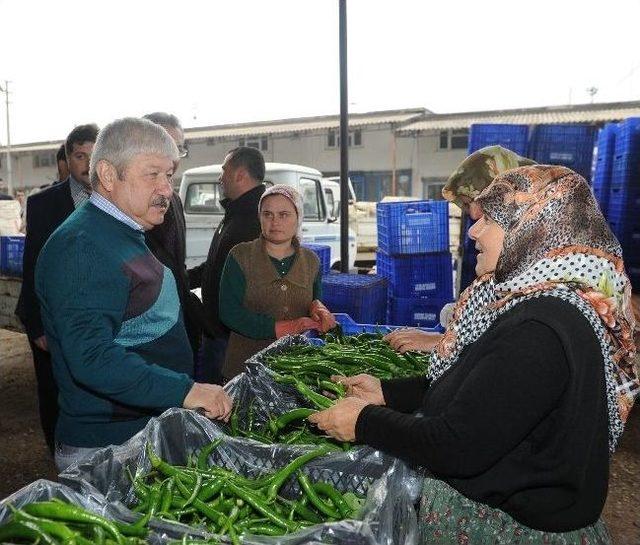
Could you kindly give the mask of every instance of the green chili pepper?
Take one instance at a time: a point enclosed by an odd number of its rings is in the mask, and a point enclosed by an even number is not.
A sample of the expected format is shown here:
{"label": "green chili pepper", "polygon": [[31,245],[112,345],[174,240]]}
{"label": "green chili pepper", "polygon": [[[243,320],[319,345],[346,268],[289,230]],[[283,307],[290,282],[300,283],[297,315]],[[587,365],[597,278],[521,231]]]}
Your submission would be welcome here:
{"label": "green chili pepper", "polygon": [[79,545],[90,545],[90,541],[83,538],[79,533],[72,530],[65,524],[47,519],[33,516],[19,509],[16,509],[9,505],[13,512],[13,520],[20,523],[28,522],[36,525],[45,533],[55,539],[59,539],[66,543],[76,543]]}
{"label": "green chili pepper", "polygon": [[334,509],[318,496],[307,476],[300,471],[297,471],[297,477],[302,489],[307,496],[310,502],[320,511],[331,518],[338,519],[340,518],[340,513]]}
{"label": "green chili pepper", "polygon": [[331,485],[325,482],[317,482],[312,485],[315,491],[329,498],[338,510],[342,518],[350,518],[352,511],[348,504],[339,492]]}
{"label": "green chili pepper", "polygon": [[322,447],[297,458],[281,469],[272,476],[271,482],[267,490],[266,496],[269,501],[272,501],[277,495],[280,488],[288,478],[304,465],[313,459],[324,456],[333,450],[333,448],[327,447]]}
{"label": "green chili pepper", "polygon": [[197,468],[202,470],[206,470],[209,466],[207,462],[209,457],[212,453],[222,442],[223,438],[218,438],[212,442],[208,445],[202,448],[198,456],[197,463]]}
{"label": "green chili pepper", "polygon": [[279,430],[283,429],[293,421],[305,419],[312,414],[316,413],[316,410],[303,408],[298,408],[285,413],[279,416],[274,422],[275,434]]}
{"label": "green chili pepper", "polygon": [[274,523],[286,530],[293,531],[297,529],[298,526],[285,519],[276,513],[267,504],[265,500],[256,497],[248,491],[241,488],[232,482],[230,482],[225,484],[225,488],[246,502]]}
{"label": "green chili pepper", "polygon": [[22,509],[33,516],[70,522],[76,522],[101,526],[110,534],[119,545],[125,545],[124,537],[112,522],[100,516],[73,505],[51,501],[30,503]]}

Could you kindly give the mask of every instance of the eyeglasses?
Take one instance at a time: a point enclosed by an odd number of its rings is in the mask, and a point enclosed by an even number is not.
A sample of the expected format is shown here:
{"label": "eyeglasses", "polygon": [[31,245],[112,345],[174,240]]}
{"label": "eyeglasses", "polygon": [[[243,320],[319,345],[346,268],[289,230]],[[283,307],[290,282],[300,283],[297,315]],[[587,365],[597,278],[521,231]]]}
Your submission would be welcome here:
{"label": "eyeglasses", "polygon": [[183,158],[187,156],[188,154],[188,149],[186,146],[182,145],[177,145],[179,154],[178,156],[179,158]]}

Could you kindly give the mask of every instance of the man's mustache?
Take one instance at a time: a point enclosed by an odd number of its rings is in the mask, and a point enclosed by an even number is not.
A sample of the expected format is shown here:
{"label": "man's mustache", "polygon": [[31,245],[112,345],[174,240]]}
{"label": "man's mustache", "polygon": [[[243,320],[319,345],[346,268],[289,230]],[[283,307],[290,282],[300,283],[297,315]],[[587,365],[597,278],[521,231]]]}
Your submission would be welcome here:
{"label": "man's mustache", "polygon": [[163,196],[157,196],[152,202],[152,206],[157,206],[165,208],[168,208],[170,203],[169,199]]}

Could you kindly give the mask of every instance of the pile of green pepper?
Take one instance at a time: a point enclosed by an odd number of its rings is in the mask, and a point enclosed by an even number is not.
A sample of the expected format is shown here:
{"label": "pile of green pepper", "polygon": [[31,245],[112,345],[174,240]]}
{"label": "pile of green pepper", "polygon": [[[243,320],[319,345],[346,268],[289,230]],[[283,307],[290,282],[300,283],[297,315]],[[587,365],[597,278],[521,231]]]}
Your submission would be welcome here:
{"label": "pile of green pepper", "polygon": [[18,509],[10,505],[12,512],[11,520],[0,527],[0,542],[25,543],[44,545],[137,545],[145,543],[144,539],[148,533],[147,524],[150,518],[144,515],[135,524],[125,524],[107,519],[80,507],[57,499],[30,503]]}
{"label": "pile of green pepper", "polygon": [[392,349],[383,339],[382,334],[365,333],[351,336],[343,336],[339,331],[335,333],[328,333],[324,338],[325,342],[324,346],[306,345],[295,345],[280,353],[268,356],[265,360],[266,365],[278,374],[292,376],[309,386],[333,392],[339,396],[341,392],[330,380],[331,375],[353,376],[362,373],[366,373],[382,379],[386,379],[424,375],[428,370],[430,355],[410,352],[400,354]]}
{"label": "pile of green pepper", "polygon": [[[157,456],[150,447],[146,450],[153,470],[146,475],[131,479],[138,502],[132,509],[137,512],[144,513],[146,517],[154,517],[195,526],[203,526],[213,533],[227,536],[236,545],[244,533],[272,536],[284,535],[315,524],[352,518],[362,499],[352,494],[342,494],[331,485],[323,482],[312,483],[301,470],[303,466],[313,459],[326,455],[336,449],[328,446],[321,447],[297,458],[277,471],[254,478],[243,476],[224,468],[208,464],[209,457],[220,443],[220,439],[205,447],[184,466],[171,465]],[[297,479],[303,495],[296,501],[281,497],[280,493],[282,486],[292,477]]]}
{"label": "pile of green pepper", "polygon": [[351,376],[362,373],[367,373],[383,379],[424,375],[428,371],[429,354],[410,353],[398,354],[383,339],[383,334],[365,333],[353,336],[343,336],[339,328],[324,336],[324,346],[306,345],[294,345],[281,352],[267,356],[264,360],[276,382],[293,386],[304,401],[305,407],[292,410],[259,425],[255,423],[253,405],[246,410],[237,407],[230,419],[230,435],[250,438],[264,443],[334,445],[348,450],[350,445],[336,442],[308,424],[306,420],[311,413],[331,407],[339,399],[346,395],[346,388],[341,384],[332,381],[330,376],[337,375]]}

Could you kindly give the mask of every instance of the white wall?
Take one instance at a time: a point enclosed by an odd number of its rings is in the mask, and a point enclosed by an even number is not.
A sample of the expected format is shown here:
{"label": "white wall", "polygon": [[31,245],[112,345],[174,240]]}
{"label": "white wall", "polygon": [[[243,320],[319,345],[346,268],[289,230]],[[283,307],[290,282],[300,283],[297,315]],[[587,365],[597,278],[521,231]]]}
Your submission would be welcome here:
{"label": "white wall", "polygon": [[[25,153],[12,153],[12,182],[14,191],[18,189],[29,189],[52,183],[57,179],[57,167],[33,168],[33,152],[27,152]],[[7,174],[6,155],[4,152],[0,158],[2,167],[0,170],[0,179],[1,177],[0,187],[3,191],[6,189],[8,176]]]}
{"label": "white wall", "polygon": [[[439,150],[439,131],[419,135],[396,137],[396,170],[412,170],[412,195],[418,198],[422,197],[422,177],[448,177],[466,155],[466,150]],[[268,150],[263,152],[267,162],[286,162],[309,166],[325,172],[339,172],[339,148],[327,148],[327,130],[297,134],[268,136]],[[390,124],[362,128],[362,146],[349,148],[349,163],[351,171],[393,171],[393,131]],[[183,170],[199,166],[222,163],[227,152],[239,144],[239,138],[227,138],[210,145],[204,140],[188,142],[189,156],[182,161],[174,179],[178,186]],[[57,173],[54,167],[33,169],[33,153],[13,154],[13,189],[36,187],[54,181]],[[6,158],[2,155],[0,176],[6,181]]]}

